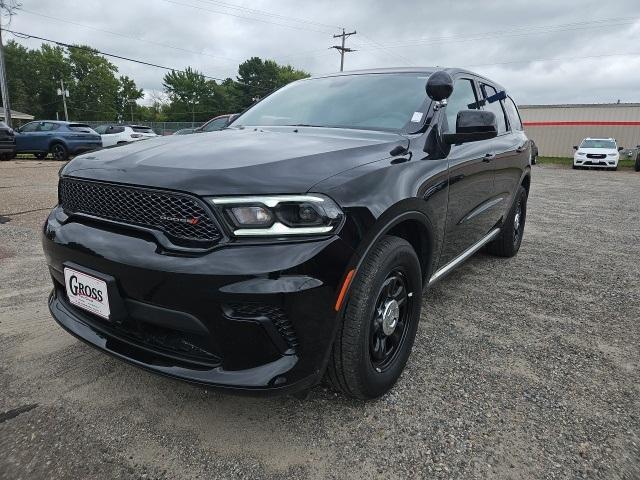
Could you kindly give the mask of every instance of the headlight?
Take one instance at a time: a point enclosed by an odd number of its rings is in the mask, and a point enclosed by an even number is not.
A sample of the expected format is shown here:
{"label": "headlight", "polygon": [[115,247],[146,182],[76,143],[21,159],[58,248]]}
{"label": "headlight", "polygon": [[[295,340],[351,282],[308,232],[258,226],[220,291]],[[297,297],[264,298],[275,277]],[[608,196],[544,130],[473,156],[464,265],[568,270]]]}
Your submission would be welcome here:
{"label": "headlight", "polygon": [[582,156],[584,155],[584,152],[580,151],[579,152],[578,150],[577,155]]}
{"label": "headlight", "polygon": [[344,214],[334,201],[322,194],[310,194],[308,195],[288,195],[209,198],[211,202],[222,211],[226,221],[231,225],[234,235],[242,237],[253,236],[278,236],[327,234],[335,230],[341,224]]}
{"label": "headlight", "polygon": [[613,157],[617,156],[619,154],[617,153],[609,153],[608,156]]}

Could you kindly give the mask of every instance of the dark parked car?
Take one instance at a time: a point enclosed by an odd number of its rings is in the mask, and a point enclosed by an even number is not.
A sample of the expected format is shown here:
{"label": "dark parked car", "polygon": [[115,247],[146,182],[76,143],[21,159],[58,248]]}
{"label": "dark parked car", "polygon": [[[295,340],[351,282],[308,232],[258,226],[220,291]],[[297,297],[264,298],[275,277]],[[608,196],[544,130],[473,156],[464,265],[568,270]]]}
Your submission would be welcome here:
{"label": "dark parked car", "polygon": [[13,130],[4,123],[5,122],[0,121],[0,160],[8,160],[12,159],[15,155],[16,146],[15,145],[15,135]]}
{"label": "dark parked car", "polygon": [[32,153],[39,159],[45,158],[50,152],[55,160],[66,160],[69,156],[101,148],[102,144],[101,137],[87,124],[51,120],[30,122],[15,130],[16,134],[16,153]]}
{"label": "dark parked car", "polygon": [[59,202],[44,225],[43,244],[54,287],[48,303],[53,317],[64,329],[97,348],[155,373],[235,391],[302,393],[325,377],[336,389],[357,398],[376,398],[392,388],[407,362],[419,322],[423,291],[483,247],[493,254],[507,258],[516,254],[523,238],[530,178],[530,150],[515,104],[499,84],[471,72],[458,69],[411,68],[334,74],[292,82],[255,105],[214,137],[165,137],[152,143],[140,142],[75,158],[60,171]]}

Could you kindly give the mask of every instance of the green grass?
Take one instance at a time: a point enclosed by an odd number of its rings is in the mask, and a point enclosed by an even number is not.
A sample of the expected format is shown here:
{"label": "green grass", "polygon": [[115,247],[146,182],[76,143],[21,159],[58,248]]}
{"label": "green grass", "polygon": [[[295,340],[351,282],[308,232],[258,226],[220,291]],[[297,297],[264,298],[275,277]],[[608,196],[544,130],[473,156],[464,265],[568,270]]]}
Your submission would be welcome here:
{"label": "green grass", "polygon": [[[538,157],[537,163],[542,164],[560,165],[565,166],[569,168],[572,166],[573,160],[572,158],[562,157]],[[624,169],[634,169],[634,160],[632,159],[624,158],[619,161],[618,167]]]}

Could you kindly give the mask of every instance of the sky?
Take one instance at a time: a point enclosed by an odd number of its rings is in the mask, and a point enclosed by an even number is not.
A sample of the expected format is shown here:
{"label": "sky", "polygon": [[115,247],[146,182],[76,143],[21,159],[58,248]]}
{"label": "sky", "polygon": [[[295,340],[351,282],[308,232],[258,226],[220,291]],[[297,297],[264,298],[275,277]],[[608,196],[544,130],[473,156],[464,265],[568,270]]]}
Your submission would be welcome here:
{"label": "sky", "polygon": [[[339,70],[340,54],[330,47],[340,42],[332,37],[344,28],[358,32],[347,39],[346,46],[358,50],[345,56],[345,70],[405,66],[439,66],[464,67],[486,76],[503,85],[518,104],[640,102],[640,0],[494,0],[482,2],[475,0],[345,0],[339,1],[251,0],[19,0],[23,7],[5,28],[62,42],[86,44],[99,50],[177,69],[190,66],[211,77],[236,77],[238,64],[253,56],[272,59],[318,75]],[[147,102],[153,92],[161,91],[164,70],[111,58],[121,73],[132,77],[145,91]],[[38,48],[41,40],[16,39],[30,48]],[[15,37],[5,31],[4,41]]]}

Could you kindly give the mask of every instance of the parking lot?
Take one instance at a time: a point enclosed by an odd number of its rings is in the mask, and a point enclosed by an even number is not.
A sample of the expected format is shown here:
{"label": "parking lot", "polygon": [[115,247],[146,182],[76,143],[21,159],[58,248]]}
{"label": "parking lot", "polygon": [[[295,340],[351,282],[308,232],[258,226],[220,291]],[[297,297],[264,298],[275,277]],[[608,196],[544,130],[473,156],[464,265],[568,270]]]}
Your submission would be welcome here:
{"label": "parking lot", "polygon": [[366,403],[346,399],[321,386],[313,389],[309,399],[233,397],[153,375],[101,354],[65,333],[50,319],[46,301],[50,286],[39,239],[40,226],[56,198],[57,161],[20,160],[0,163],[0,456],[0,478],[334,478],[496,478],[500,479],[567,478],[640,479],[640,175],[633,172],[576,171],[551,165],[534,166],[526,232],[520,253],[509,261],[479,254],[431,290],[425,297],[421,322],[410,363],[395,389],[378,401]]}

